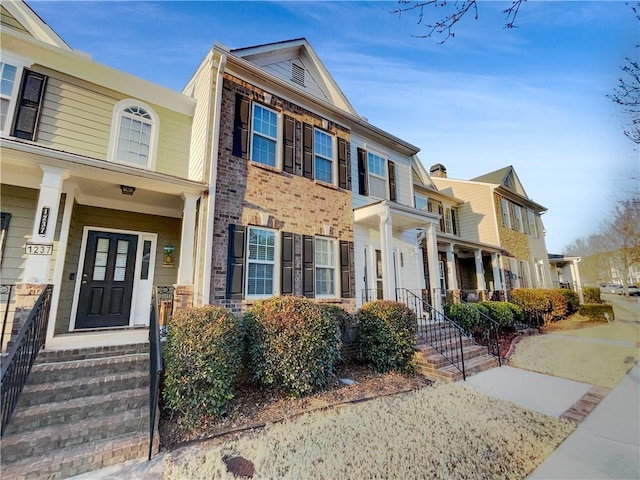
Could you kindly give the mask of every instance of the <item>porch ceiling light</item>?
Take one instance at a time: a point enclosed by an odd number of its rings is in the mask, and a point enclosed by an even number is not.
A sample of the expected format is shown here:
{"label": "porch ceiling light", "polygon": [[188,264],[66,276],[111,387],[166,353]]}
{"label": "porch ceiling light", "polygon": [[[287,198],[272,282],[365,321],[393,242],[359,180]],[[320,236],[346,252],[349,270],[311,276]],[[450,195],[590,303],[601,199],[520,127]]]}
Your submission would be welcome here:
{"label": "porch ceiling light", "polygon": [[120,185],[120,188],[123,195],[133,195],[134,191],[135,193],[136,188],[132,186],[122,185]]}

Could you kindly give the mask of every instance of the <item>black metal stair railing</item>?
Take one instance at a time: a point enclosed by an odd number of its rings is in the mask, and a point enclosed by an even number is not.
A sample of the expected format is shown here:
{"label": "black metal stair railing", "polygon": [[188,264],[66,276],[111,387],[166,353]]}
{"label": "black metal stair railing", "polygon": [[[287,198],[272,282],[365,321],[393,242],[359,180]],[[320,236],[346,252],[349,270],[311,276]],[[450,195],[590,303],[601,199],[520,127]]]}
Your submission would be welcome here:
{"label": "black metal stair railing", "polygon": [[161,345],[160,330],[157,313],[158,295],[157,288],[164,288],[158,286],[154,291],[151,304],[149,330],[150,377],[149,404],[149,443],[148,460],[152,459],[154,438],[156,426],[156,414],[158,409],[160,392],[160,379],[163,368]]}
{"label": "black metal stair railing", "polygon": [[28,316],[27,320],[21,328],[7,355],[2,361],[0,386],[1,394],[1,411],[2,419],[0,436],[4,435],[12,414],[18,402],[21,393],[27,381],[29,374],[39,352],[45,344],[47,324],[51,302],[52,285],[46,285]]}
{"label": "black metal stair railing", "polygon": [[2,330],[0,338],[0,351],[3,351],[5,346],[5,334],[7,333],[7,329],[12,300],[12,296],[14,289],[15,285],[11,284],[0,284],[0,305],[2,308],[3,323],[2,324]]}
{"label": "black metal stair railing", "polygon": [[[488,354],[494,356],[498,361],[499,366],[502,366],[502,359],[500,353],[499,341],[501,330],[501,325],[496,321],[485,313],[473,303],[461,300],[462,303],[472,306],[479,314],[481,318],[481,331],[483,340],[487,342],[486,348]],[[479,344],[474,339],[473,342]]]}
{"label": "black metal stair railing", "polygon": [[442,313],[436,310],[422,298],[406,288],[396,288],[396,301],[407,305],[416,315],[419,320],[418,337],[425,341],[439,353],[452,365],[462,373],[464,381],[466,378],[466,374],[463,349],[465,336],[463,328]]}

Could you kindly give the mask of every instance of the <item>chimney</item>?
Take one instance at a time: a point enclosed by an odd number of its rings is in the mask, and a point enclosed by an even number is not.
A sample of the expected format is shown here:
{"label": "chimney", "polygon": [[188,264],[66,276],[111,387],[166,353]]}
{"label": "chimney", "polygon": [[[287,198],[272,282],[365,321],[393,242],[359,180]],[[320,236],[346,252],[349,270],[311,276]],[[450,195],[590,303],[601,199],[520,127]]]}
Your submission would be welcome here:
{"label": "chimney", "polygon": [[445,166],[439,163],[430,167],[430,175],[433,177],[447,178],[447,175]]}

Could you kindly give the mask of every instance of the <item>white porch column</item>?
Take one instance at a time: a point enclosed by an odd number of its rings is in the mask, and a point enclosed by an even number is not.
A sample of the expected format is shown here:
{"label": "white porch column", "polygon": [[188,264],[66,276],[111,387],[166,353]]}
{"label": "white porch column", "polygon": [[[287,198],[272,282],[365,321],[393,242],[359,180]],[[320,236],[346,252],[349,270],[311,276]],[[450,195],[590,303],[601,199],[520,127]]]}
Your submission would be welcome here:
{"label": "white porch column", "polygon": [[[42,182],[40,186],[39,196],[30,243],[38,245],[52,245],[54,240],[63,181],[70,176],[68,170],[46,165],[39,165],[43,172]],[[51,255],[32,255],[28,256],[25,264],[24,281],[33,284],[42,284],[49,282],[49,275]]]}
{"label": "white porch column", "polygon": [[475,249],[474,251],[477,286],[477,290],[486,290],[486,284],[484,274],[484,269],[482,259],[482,249]]}
{"label": "white porch column", "polygon": [[447,282],[449,290],[458,290],[458,287],[456,271],[454,251],[454,244],[448,244],[446,249],[447,269]]}
{"label": "white porch column", "polygon": [[579,270],[578,263],[582,259],[572,259],[571,264],[572,280],[574,283],[577,292],[579,296],[579,300],[582,305],[584,302],[584,298],[582,288],[581,280]]}
{"label": "white porch column", "polygon": [[392,229],[392,221],[391,216],[387,210],[386,212],[380,215],[380,238],[381,252],[382,270],[383,292],[383,299],[390,300],[395,300],[395,290],[394,277],[392,274],[393,270],[392,253],[393,242]]}
{"label": "white porch column", "polygon": [[191,285],[195,282],[193,278],[194,264],[195,231],[196,229],[196,206],[199,195],[183,193],[184,204],[183,213],[180,250],[178,274],[177,279],[177,285]]}
{"label": "white porch column", "polygon": [[420,241],[418,237],[415,247],[414,245],[414,255],[416,262],[416,266],[420,289],[424,290],[426,287],[425,277],[424,264],[422,249],[420,245]]}
{"label": "white porch column", "polygon": [[430,223],[427,228],[426,239],[429,275],[431,290],[431,298],[432,306],[436,311],[441,312],[442,310],[442,301],[440,283],[440,273],[438,256],[436,224],[434,223]]}
{"label": "white porch column", "polygon": [[497,253],[491,253],[491,258],[492,270],[494,282],[494,290],[496,291],[503,290],[503,286],[502,281],[500,265],[499,254]]}

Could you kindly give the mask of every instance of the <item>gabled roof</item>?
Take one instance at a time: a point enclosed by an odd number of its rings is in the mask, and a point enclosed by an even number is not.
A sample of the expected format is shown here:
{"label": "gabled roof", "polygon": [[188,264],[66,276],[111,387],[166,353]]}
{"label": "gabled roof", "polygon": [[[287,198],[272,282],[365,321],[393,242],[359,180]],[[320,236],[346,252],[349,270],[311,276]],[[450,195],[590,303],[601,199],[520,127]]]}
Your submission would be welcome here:
{"label": "gabled roof", "polygon": [[289,83],[292,88],[300,89],[353,115],[357,115],[355,110],[319,58],[309,43],[305,38],[290,40],[230,50],[232,54],[249,62]]}
{"label": "gabled roof", "polygon": [[68,50],[72,50],[70,46],[29,7],[24,1],[18,0],[3,0],[1,10],[2,28],[8,28],[13,29],[52,46]]}
{"label": "gabled roof", "polygon": [[527,198],[528,197],[513,167],[511,165],[503,168],[472,179],[471,181],[487,183],[499,185]]}

